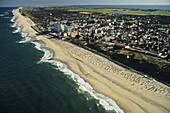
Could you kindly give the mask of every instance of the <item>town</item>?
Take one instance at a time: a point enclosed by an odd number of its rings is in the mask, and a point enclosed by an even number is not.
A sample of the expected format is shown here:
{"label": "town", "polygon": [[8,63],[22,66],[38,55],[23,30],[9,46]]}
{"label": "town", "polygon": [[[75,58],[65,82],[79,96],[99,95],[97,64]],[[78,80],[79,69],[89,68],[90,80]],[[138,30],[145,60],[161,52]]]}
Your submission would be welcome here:
{"label": "town", "polygon": [[[170,54],[170,36],[169,32],[170,26],[170,20],[169,16],[151,15],[135,15],[117,14],[103,13],[99,12],[79,11],[70,11],[66,8],[24,8],[20,10],[21,14],[28,16],[31,19],[38,25],[31,27],[36,30],[41,34],[49,35],[53,38],[59,39],[70,42],[94,53],[96,53],[127,68],[129,67],[134,69],[145,73],[153,77],[169,83],[169,78],[168,74],[169,70]],[[154,68],[149,68],[151,66]]]}
{"label": "town", "polygon": [[[166,58],[168,61],[170,57],[170,36],[169,32],[170,26],[170,21],[167,17],[161,17],[161,19],[155,16],[156,17],[148,18],[147,16],[135,15],[122,15],[114,14],[94,13],[84,12],[74,13],[70,13],[66,12],[56,16],[52,14],[54,13],[49,13],[49,15],[45,16],[44,16],[42,20],[45,21],[46,25],[45,24],[46,31],[54,31],[56,34],[56,36],[69,39],[68,37],[76,38],[83,41],[98,42],[102,44],[109,45],[111,46],[107,47],[101,47],[102,50],[105,51],[111,50],[115,48],[124,48],[129,50],[138,52],[155,56],[163,58]],[[163,18],[168,19],[168,20],[165,21],[161,20]]]}

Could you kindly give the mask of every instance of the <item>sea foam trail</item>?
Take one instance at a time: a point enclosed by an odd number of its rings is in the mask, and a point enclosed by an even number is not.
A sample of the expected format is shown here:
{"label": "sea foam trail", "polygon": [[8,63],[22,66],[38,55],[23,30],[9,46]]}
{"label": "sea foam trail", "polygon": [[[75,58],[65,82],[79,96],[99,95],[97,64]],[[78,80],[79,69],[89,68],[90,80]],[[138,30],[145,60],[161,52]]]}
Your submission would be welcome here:
{"label": "sea foam trail", "polygon": [[25,37],[29,34],[25,32],[21,32],[21,36],[24,37]]}
{"label": "sea foam trail", "polygon": [[12,25],[10,26],[12,27],[17,27],[18,23],[16,22]]}
{"label": "sea foam trail", "polygon": [[[121,110],[117,104],[111,99],[101,94],[100,94],[93,90],[92,86],[88,83],[83,80],[80,76],[72,72],[65,64],[60,62],[61,61],[54,60],[50,60],[52,59],[54,55],[52,50],[43,48],[44,46],[45,48],[45,44],[41,41],[30,41],[29,39],[29,42],[30,42],[34,44],[36,49],[37,49],[44,52],[44,55],[38,63],[45,62],[51,63],[53,65],[57,66],[59,70],[70,76],[78,85],[80,89],[87,92],[96,99],[99,100],[99,104],[101,104],[105,110],[107,110],[111,111],[113,110],[117,112],[115,113],[124,113],[123,110]],[[20,31],[22,31],[22,27],[17,27],[16,25],[17,29],[17,32],[21,32],[21,37],[27,37],[28,33],[26,33],[22,32]],[[11,20],[12,21],[16,19],[15,15]],[[28,42],[28,41],[25,40],[26,41],[21,41],[19,42],[24,43]]]}
{"label": "sea foam trail", "polygon": [[21,33],[21,37],[22,35],[23,39],[17,43],[26,43],[31,41],[33,39],[30,37],[28,37],[28,33],[22,32]]}
{"label": "sea foam trail", "polygon": [[12,12],[14,16],[12,17],[11,22],[15,22],[14,23],[11,27],[17,27],[17,29],[12,33],[18,33],[22,31],[22,27],[17,26],[16,18],[17,20],[17,18],[14,13],[14,9]]}
{"label": "sea foam trail", "polygon": [[12,17],[11,22],[15,22],[15,21],[17,18],[15,14],[14,13],[14,9],[12,12],[14,16]]}
{"label": "sea foam trail", "polygon": [[[17,27],[17,26],[16,24],[17,29],[12,33],[21,33],[21,37],[22,35],[23,39],[17,43],[25,43],[29,42],[36,39],[33,38],[31,37],[28,37],[28,33],[24,32],[22,32],[22,27]],[[16,26],[14,25],[15,26],[10,26],[12,27]]]}
{"label": "sea foam trail", "polygon": [[12,33],[18,33],[22,31],[22,27],[17,27],[17,29]]}
{"label": "sea foam trail", "polygon": [[80,76],[72,72],[65,64],[60,62],[60,61],[55,60],[51,60],[53,57],[53,52],[47,49],[42,48],[45,46],[43,43],[39,42],[30,42],[34,44],[35,44],[35,48],[44,52],[44,55],[38,63],[43,62],[47,62],[58,67],[57,69],[58,69],[71,77],[78,85],[80,89],[87,92],[96,99],[99,100],[99,104],[100,104],[105,108],[103,109],[111,111],[113,110],[117,112],[115,113],[123,113],[123,109],[122,111],[117,104],[111,99],[101,94],[100,94],[93,90],[92,86],[88,83],[83,80]]}
{"label": "sea foam trail", "polygon": [[11,17],[3,17],[7,19]]}
{"label": "sea foam trail", "polygon": [[[24,38],[22,40],[17,43],[26,43],[31,41],[32,40],[34,39],[32,37],[28,37],[28,33],[24,32],[22,32],[22,28],[24,27],[19,27],[17,22],[16,21],[17,17],[15,15],[12,17],[11,22],[14,22],[14,24],[10,26],[12,27],[16,27],[17,29],[12,33],[21,33],[21,36]],[[14,10],[11,12],[14,14]]]}
{"label": "sea foam trail", "polygon": [[9,12],[4,12],[4,15],[9,15]]}
{"label": "sea foam trail", "polygon": [[1,17],[5,15],[4,14],[0,14]]}

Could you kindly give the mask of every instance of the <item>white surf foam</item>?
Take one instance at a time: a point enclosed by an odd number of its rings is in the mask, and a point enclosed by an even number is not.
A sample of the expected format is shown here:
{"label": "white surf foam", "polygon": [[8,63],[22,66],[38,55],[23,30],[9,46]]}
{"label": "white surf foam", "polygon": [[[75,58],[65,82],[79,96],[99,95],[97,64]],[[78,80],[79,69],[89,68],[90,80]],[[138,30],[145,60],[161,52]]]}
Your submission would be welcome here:
{"label": "white surf foam", "polygon": [[29,34],[25,32],[21,32],[21,36],[24,37],[25,37]]}
{"label": "white surf foam", "polygon": [[12,25],[10,26],[12,27],[17,27],[18,23],[16,22]]}
{"label": "white surf foam", "polygon": [[17,29],[12,33],[18,33],[22,31],[22,27],[17,27]]}
{"label": "white surf foam", "polygon": [[29,33],[21,32],[21,37],[22,35],[23,39],[17,43],[26,43],[31,41],[32,39],[32,38],[27,36],[28,34]]}
{"label": "white surf foam", "polygon": [[12,17],[11,22],[15,22],[15,21],[17,18],[14,13],[14,9],[12,12],[14,16]]}
{"label": "white surf foam", "polygon": [[[26,43],[31,41],[32,40],[34,39],[32,37],[28,37],[28,33],[24,32],[22,32],[22,27],[18,27],[18,23],[14,21],[17,21],[16,20],[15,14],[11,20],[13,22],[15,23],[14,24],[10,26],[12,27],[16,27],[17,29],[12,33],[21,33],[21,37],[22,35],[23,39],[17,43]],[[14,11],[13,9],[12,13],[13,11]],[[14,14],[15,13],[13,13],[13,14]]]}
{"label": "white surf foam", "polygon": [[117,112],[118,113],[123,113],[123,109],[122,111],[117,104],[111,99],[101,94],[100,94],[93,90],[93,89],[90,84],[86,82],[81,78],[80,77],[80,76],[74,73],[69,69],[68,68],[66,65],[58,61],[46,61],[51,63],[52,63],[52,64],[57,66],[59,67],[58,69],[68,75],[70,75],[73,80],[78,84],[80,89],[87,92],[96,99],[100,101],[99,102],[105,109],[106,110],[113,110]]}
{"label": "white surf foam", "polygon": [[11,22],[16,22],[14,21],[18,18],[15,16],[13,16],[11,20]]}
{"label": "white surf foam", "polygon": [[5,15],[4,14],[0,14],[1,17]]}
{"label": "white surf foam", "polygon": [[35,46],[35,48],[41,51],[43,51],[42,46],[43,46],[42,43],[34,41],[30,42],[33,43]]}
{"label": "white surf foam", "polygon": [[80,76],[74,73],[69,69],[68,69],[67,65],[64,64],[59,61],[55,60],[51,60],[53,57],[53,52],[47,49],[44,49],[43,46],[46,46],[41,43],[37,42],[33,42],[31,43],[35,44],[35,48],[44,52],[44,56],[42,58],[38,63],[43,62],[47,62],[58,67],[57,69],[58,69],[71,77],[78,85],[80,89],[87,92],[96,99],[99,100],[99,104],[100,104],[105,108],[103,109],[111,111],[113,110],[117,112],[115,113],[123,113],[123,109],[122,111],[117,104],[111,99],[101,94],[100,94],[93,90],[92,86],[88,83],[83,80]]}
{"label": "white surf foam", "polygon": [[9,12],[4,12],[4,15],[9,15]]}
{"label": "white surf foam", "polygon": [[11,17],[3,17],[7,19]]}
{"label": "white surf foam", "polygon": [[26,43],[31,41],[31,37],[23,37],[25,38],[18,42],[19,43]]}

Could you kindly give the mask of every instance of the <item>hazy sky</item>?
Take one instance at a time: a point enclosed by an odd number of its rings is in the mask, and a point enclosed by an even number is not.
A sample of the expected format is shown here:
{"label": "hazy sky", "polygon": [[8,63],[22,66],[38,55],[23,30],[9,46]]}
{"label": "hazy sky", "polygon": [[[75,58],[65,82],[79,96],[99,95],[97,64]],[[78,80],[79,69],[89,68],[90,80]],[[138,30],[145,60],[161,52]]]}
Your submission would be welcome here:
{"label": "hazy sky", "polygon": [[17,6],[50,6],[67,5],[170,5],[170,0],[0,0],[0,7]]}

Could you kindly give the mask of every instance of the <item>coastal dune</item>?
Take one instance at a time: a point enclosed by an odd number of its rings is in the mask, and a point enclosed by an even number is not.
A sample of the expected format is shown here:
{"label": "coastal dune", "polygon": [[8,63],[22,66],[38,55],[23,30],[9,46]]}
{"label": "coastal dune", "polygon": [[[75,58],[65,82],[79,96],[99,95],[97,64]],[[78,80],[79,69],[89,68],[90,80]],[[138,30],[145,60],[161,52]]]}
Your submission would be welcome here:
{"label": "coastal dune", "polygon": [[169,86],[167,86],[153,79],[146,78],[142,75],[138,74],[120,66],[112,62],[105,58],[77,46],[68,42],[63,41],[54,39],[52,39],[48,36],[44,35],[36,35],[39,34],[30,27],[36,25],[28,18],[23,16],[15,9],[14,13],[17,18],[18,26],[23,27],[22,32],[28,32],[30,37],[36,37],[36,39],[44,42],[46,46],[45,47],[54,50],[54,55],[53,59],[58,60],[66,64],[70,70],[77,74],[92,86],[95,91],[104,95],[114,100],[124,112],[135,113],[170,113],[170,90]]}

